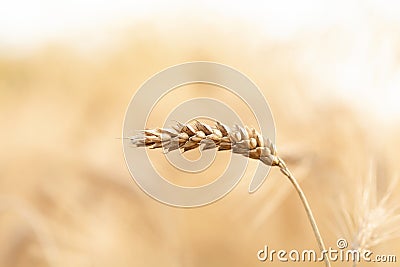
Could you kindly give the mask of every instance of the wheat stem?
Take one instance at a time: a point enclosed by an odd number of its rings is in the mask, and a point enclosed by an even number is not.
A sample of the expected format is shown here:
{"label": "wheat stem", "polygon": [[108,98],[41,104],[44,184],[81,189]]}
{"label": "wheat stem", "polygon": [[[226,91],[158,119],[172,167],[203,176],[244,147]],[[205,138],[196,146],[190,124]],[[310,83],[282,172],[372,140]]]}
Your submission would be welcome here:
{"label": "wheat stem", "polygon": [[[314,217],[310,206],[304,193],[299,184],[294,176],[290,171],[283,160],[282,159],[278,157],[278,166],[283,174],[288,178],[294,187],[300,198],[306,212],[311,225],[321,253],[325,251],[327,251],[325,246],[321,235]],[[330,262],[325,252],[324,255],[324,260],[326,267],[331,267]]]}

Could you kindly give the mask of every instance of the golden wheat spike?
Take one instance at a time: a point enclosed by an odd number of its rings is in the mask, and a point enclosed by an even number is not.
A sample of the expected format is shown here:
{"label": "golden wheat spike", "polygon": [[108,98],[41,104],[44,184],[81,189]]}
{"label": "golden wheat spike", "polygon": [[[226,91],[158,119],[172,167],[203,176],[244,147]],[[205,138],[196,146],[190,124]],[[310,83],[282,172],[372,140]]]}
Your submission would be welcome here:
{"label": "golden wheat spike", "polygon": [[132,144],[139,147],[148,147],[152,149],[159,148],[164,148],[164,151],[167,152],[181,148],[184,152],[201,147],[202,150],[216,148],[220,151],[229,150],[234,153],[243,155],[253,159],[257,159],[270,166],[278,165],[278,160],[276,156],[276,150],[271,140],[265,138],[252,127],[235,125],[232,129],[223,124],[218,122],[213,126],[207,124],[196,120],[194,124],[183,124],[178,122],[176,126],[170,129],[165,128],[149,129],[142,131],[142,134],[130,137]]}

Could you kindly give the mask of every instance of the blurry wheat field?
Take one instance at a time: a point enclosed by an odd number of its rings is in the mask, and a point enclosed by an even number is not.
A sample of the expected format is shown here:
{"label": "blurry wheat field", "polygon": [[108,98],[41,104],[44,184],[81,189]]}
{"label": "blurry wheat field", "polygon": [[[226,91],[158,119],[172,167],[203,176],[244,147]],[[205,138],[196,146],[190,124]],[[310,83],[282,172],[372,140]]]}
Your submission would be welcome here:
{"label": "blurry wheat field", "polygon": [[[112,37],[116,40],[108,46],[82,51],[66,44],[53,42],[21,55],[0,50],[0,207],[0,266],[250,266],[283,266],[280,262],[259,262],[255,254],[266,245],[278,249],[318,249],[310,225],[299,200],[287,180],[273,169],[263,186],[254,194],[248,195],[247,188],[255,164],[250,164],[239,185],[223,199],[211,205],[193,209],[182,209],[166,206],[152,199],[141,191],[130,176],[125,164],[120,139],[125,111],[134,92],[147,78],[166,67],[188,61],[207,60],[229,65],[243,72],[259,86],[268,100],[276,121],[278,149],[300,181],[309,200],[327,246],[335,247],[337,238],[342,236],[340,219],[335,219],[338,195],[345,194],[352,199],[352,193],[360,184],[360,178],[367,175],[371,161],[375,161],[379,178],[378,195],[398,171],[400,126],[398,122],[387,125],[354,111],[351,105],[324,95],[320,90],[325,84],[310,71],[342,55],[340,49],[331,45],[333,39],[346,40],[346,35],[335,31],[314,36],[302,36],[291,42],[275,42],[259,36],[256,43],[251,33],[231,32],[216,29],[196,31],[196,35],[172,35],[168,37],[148,25],[142,25]],[[400,255],[400,239],[394,239],[373,248],[377,252]],[[299,266],[321,266],[321,263],[295,263]],[[369,264],[359,266],[396,266],[389,264]],[[334,266],[350,266],[349,263],[333,263]],[[304,57],[314,50],[316,57]],[[393,196],[399,200],[398,186]]]}

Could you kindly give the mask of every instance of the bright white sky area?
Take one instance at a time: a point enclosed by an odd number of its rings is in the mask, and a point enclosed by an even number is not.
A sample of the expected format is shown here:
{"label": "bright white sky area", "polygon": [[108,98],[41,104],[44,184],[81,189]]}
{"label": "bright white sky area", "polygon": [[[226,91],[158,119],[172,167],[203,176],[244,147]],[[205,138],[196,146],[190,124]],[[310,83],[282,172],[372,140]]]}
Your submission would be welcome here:
{"label": "bright white sky area", "polygon": [[[332,69],[332,77],[328,77],[336,81],[335,88],[339,97],[365,108],[365,101],[378,117],[400,119],[400,46],[400,1],[380,1],[376,0],[356,1],[339,0],[335,1],[298,1],[294,0],[274,1],[141,1],[114,0],[110,1],[94,0],[88,1],[70,0],[66,1],[48,0],[14,0],[2,2],[0,10],[0,48],[7,49],[7,47],[24,49],[39,45],[49,40],[69,39],[76,33],[88,31],[101,33],[102,29],[110,29],[147,21],[153,21],[162,28],[166,21],[176,19],[176,14],[185,13],[207,20],[208,12],[217,16],[253,25],[267,37],[288,42],[300,34],[322,31],[338,26],[346,28],[350,34],[354,34],[353,50],[342,62],[336,62],[334,66],[326,66]],[[391,27],[379,34],[379,29],[372,25],[376,20]],[[318,75],[319,70],[315,68],[314,73]],[[378,32],[379,40],[375,40]]]}

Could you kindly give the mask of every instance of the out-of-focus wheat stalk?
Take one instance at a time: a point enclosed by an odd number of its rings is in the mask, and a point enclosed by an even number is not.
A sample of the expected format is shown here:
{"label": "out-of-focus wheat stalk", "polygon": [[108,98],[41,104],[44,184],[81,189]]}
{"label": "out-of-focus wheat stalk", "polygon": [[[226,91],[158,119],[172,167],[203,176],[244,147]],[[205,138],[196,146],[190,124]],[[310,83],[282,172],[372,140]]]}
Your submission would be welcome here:
{"label": "out-of-focus wheat stalk", "polygon": [[[44,223],[41,216],[32,208],[19,199],[7,196],[0,195],[0,217],[5,213],[12,213],[21,218],[28,227],[28,229],[32,231],[37,239],[40,247],[43,251],[48,266],[57,266],[56,262],[59,255],[59,251],[52,237],[51,233]],[[21,233],[15,236],[15,240],[22,239],[27,233]],[[16,241],[15,244],[19,244]]]}
{"label": "out-of-focus wheat stalk", "polygon": [[[279,167],[282,173],[290,180],[301,200],[306,212],[321,252],[326,250],[323,240],[318,228],[310,206],[305,195],[296,179],[290,171],[285,163],[277,154],[276,146],[269,138],[265,138],[253,128],[245,126],[243,127],[237,125],[232,129],[225,125],[217,121],[214,127],[196,120],[194,124],[185,124],[179,123],[175,126],[169,129],[163,128],[144,130],[140,134],[129,138],[134,146],[139,147],[148,147],[152,149],[163,148],[165,153],[181,148],[183,152],[197,148],[204,144],[201,148],[203,150],[216,148],[220,151],[225,150],[229,150],[233,152],[253,159],[257,159],[267,165]],[[327,256],[323,253],[324,257],[325,265],[329,267],[330,263]]]}
{"label": "out-of-focus wheat stalk", "polygon": [[398,177],[392,179],[384,194],[379,198],[377,185],[378,179],[375,169],[372,165],[368,174],[360,183],[354,191],[355,201],[352,203],[344,197],[341,204],[342,204],[339,224],[343,233],[346,233],[348,239],[351,243],[352,249],[364,250],[369,249],[391,239],[400,238],[400,204],[399,199],[395,199],[393,194],[399,181]]}

